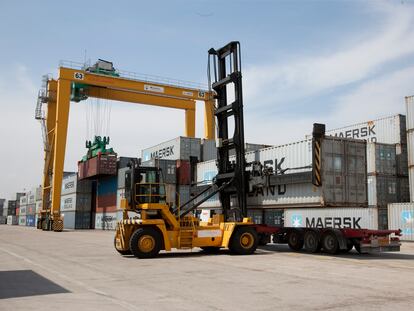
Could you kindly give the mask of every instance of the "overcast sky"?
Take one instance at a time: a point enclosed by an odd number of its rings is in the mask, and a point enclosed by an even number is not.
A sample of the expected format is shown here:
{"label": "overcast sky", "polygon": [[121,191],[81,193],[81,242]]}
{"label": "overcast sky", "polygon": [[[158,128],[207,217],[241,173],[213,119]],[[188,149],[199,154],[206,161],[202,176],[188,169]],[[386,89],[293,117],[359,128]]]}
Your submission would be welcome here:
{"label": "overcast sky", "polygon": [[[41,183],[43,157],[40,124],[34,120],[34,110],[42,75],[50,73],[56,76],[59,60],[85,61],[101,58],[113,61],[115,68],[197,82],[206,83],[207,50],[211,47],[219,47],[231,40],[240,40],[242,48],[246,140],[253,143],[280,144],[302,139],[309,133],[314,122],[326,123],[329,129],[404,112],[404,96],[414,94],[414,3],[409,1],[164,1],[4,1],[0,2],[0,131],[2,148],[0,166],[0,197],[12,198],[14,192],[30,188]],[[137,156],[142,149],[184,134],[184,112],[176,110],[114,102],[111,106],[110,134],[112,147],[122,156]],[[71,104],[65,171],[75,171],[77,162],[85,153],[84,143],[88,133],[86,116],[91,100]],[[197,105],[197,135],[203,136],[202,103]]]}

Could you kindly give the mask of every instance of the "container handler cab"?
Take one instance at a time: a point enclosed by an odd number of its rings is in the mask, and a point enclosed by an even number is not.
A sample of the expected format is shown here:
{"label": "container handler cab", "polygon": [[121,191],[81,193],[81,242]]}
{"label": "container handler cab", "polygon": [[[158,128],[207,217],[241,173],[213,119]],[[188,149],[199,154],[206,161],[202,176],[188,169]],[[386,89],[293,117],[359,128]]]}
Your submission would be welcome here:
{"label": "container handler cab", "polygon": [[[162,174],[157,168],[141,167],[139,161],[132,161],[125,178],[126,186],[126,193],[121,205],[123,209],[123,220],[118,223],[114,242],[116,250],[122,254],[131,254],[140,258],[148,258],[156,256],[160,250],[183,249],[199,247],[209,252],[224,248],[228,248],[233,253],[242,255],[251,254],[256,250],[259,240],[255,225],[250,218],[246,218],[247,176],[245,159],[242,90],[240,64],[240,42],[231,42],[219,50],[209,49],[209,60],[213,56],[215,82],[211,85],[217,96],[217,106],[215,112],[217,118],[218,138],[218,173],[214,183],[189,201],[173,210],[166,202],[165,188],[162,182]],[[219,195],[223,208],[223,214],[216,215],[207,222],[201,222],[191,212],[204,202],[216,194]],[[228,104],[226,86],[232,82],[234,88],[234,102]],[[229,136],[228,118],[233,116],[235,127],[233,137]],[[238,200],[238,209],[230,209],[230,195],[236,195]],[[230,162],[229,150],[234,150],[236,161]],[[137,217],[129,217],[128,212],[135,212]],[[231,72],[226,72],[229,67]]]}

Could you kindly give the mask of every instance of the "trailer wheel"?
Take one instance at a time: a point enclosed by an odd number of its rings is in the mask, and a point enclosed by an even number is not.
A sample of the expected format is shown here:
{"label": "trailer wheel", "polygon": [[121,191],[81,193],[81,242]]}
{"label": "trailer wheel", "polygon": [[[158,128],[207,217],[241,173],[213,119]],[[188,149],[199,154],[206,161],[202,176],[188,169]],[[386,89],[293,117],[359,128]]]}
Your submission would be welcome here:
{"label": "trailer wheel", "polygon": [[329,253],[330,254],[337,254],[339,250],[339,245],[338,240],[336,236],[333,232],[329,232],[325,234],[322,239],[322,246],[325,252]]}
{"label": "trailer wheel", "polygon": [[235,254],[240,255],[246,255],[254,253],[257,247],[258,243],[258,235],[255,229],[247,226],[239,226],[233,234],[230,241],[229,246],[230,251]]}
{"label": "trailer wheel", "polygon": [[315,253],[320,251],[321,245],[318,234],[316,232],[312,231],[306,231],[304,237],[304,247],[307,252],[311,253]]}
{"label": "trailer wheel", "polygon": [[288,239],[288,244],[291,249],[295,251],[298,251],[302,249],[304,244],[304,241],[303,236],[301,231],[297,230],[293,230],[288,233],[287,241]]}
{"label": "trailer wheel", "polygon": [[130,249],[133,255],[136,257],[144,259],[145,258],[152,258],[156,256],[159,252],[161,248],[162,244],[162,238],[160,233],[156,229],[149,227],[145,227],[139,228],[132,234],[130,241]]}
{"label": "trailer wheel", "polygon": [[130,255],[132,254],[130,250],[129,249],[127,250],[121,250],[117,249],[116,244],[116,237],[114,237],[114,246],[117,252],[121,254],[122,255]]}

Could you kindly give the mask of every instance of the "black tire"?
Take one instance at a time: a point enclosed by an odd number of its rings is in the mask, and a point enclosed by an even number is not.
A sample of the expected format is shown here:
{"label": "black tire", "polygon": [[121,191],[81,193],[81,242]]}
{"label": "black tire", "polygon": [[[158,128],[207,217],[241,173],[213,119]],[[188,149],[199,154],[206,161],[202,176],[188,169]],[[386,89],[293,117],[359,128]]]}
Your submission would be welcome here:
{"label": "black tire", "polygon": [[242,255],[248,255],[254,253],[257,247],[258,243],[258,235],[255,229],[247,226],[241,226],[236,228],[232,235],[229,245],[229,249],[233,254]]}
{"label": "black tire", "polygon": [[333,254],[337,254],[339,251],[339,245],[338,240],[336,236],[333,232],[329,232],[325,234],[322,239],[322,247],[326,253]]}
{"label": "black tire", "polygon": [[304,235],[304,247],[307,252],[312,253],[316,253],[320,251],[321,247],[319,236],[316,232],[312,231],[306,231]]}
{"label": "black tire", "polygon": [[293,230],[289,232],[287,237],[287,241],[290,248],[291,249],[295,251],[298,251],[302,249],[304,244],[303,234],[302,231],[297,230]]}
{"label": "black tire", "polygon": [[129,249],[127,250],[118,250],[116,246],[116,237],[114,237],[114,247],[119,254],[124,255],[130,255],[132,254],[130,250]]}
{"label": "black tire", "polygon": [[259,239],[258,244],[260,246],[264,246],[268,244],[269,242],[270,244],[270,235],[266,234],[260,234],[258,235]]}
{"label": "black tire", "polygon": [[211,254],[215,254],[219,252],[220,251],[220,247],[213,247],[210,246],[206,247],[201,247],[202,250],[206,253]]}
{"label": "black tire", "polygon": [[129,244],[131,252],[134,256],[142,259],[147,258],[151,258],[156,257],[161,249],[162,245],[162,237],[159,231],[151,227],[143,227],[137,229],[132,235],[130,240],[130,244]]}

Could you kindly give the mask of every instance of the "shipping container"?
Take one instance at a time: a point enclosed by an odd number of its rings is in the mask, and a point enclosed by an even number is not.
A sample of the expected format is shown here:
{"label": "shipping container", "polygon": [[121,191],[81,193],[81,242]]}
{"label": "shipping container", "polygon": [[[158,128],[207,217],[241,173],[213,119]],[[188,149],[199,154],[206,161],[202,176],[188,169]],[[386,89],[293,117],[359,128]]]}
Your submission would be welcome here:
{"label": "shipping container", "polygon": [[25,209],[27,209],[27,205],[23,205],[25,206],[21,206],[19,210],[19,216],[25,216],[27,214],[27,210]]}
{"label": "shipping container", "polygon": [[181,206],[190,200],[191,196],[191,187],[187,185],[177,185],[177,190],[176,190],[178,195],[177,200],[177,205],[179,200],[180,206]]}
{"label": "shipping container", "polygon": [[90,229],[91,227],[91,215],[92,215],[90,211],[65,211],[62,215],[64,223],[64,228],[67,229]]}
{"label": "shipping container", "polygon": [[0,219],[0,225],[5,225],[7,222],[7,216],[2,216],[1,214]]}
{"label": "shipping container", "polygon": [[42,206],[42,201],[37,201],[36,204],[36,214],[40,213],[42,209],[43,205]]}
{"label": "shipping container", "polygon": [[264,217],[264,224],[272,226],[283,227],[284,221],[284,210],[280,209],[263,209]]}
{"label": "shipping container", "polygon": [[325,135],[330,135],[343,138],[363,139],[369,142],[375,142],[389,144],[407,144],[406,129],[406,116],[398,114],[392,116],[352,125],[327,131]]}
{"label": "shipping container", "polygon": [[367,174],[374,174],[395,175],[397,174],[396,145],[389,144],[371,143],[367,143]]}
{"label": "shipping container", "polygon": [[106,176],[108,177],[103,177],[98,179],[97,182],[97,196],[116,195],[117,187],[117,180],[118,182],[117,176]]}
{"label": "shipping container", "polygon": [[71,193],[73,194],[69,194],[61,196],[61,203],[60,208],[62,212],[71,211],[76,211],[91,212],[92,205],[92,199],[91,194],[87,193]]}
{"label": "shipping container", "polygon": [[35,197],[35,201],[39,201],[42,200],[42,188],[43,187],[39,186],[34,189]]}
{"label": "shipping container", "polygon": [[247,212],[247,217],[250,217],[255,224],[263,224],[263,209],[259,209],[257,210],[253,209],[249,209]]}
{"label": "shipping container", "polygon": [[[345,206],[364,207],[368,206],[366,176],[366,143],[358,140],[346,140],[327,136],[322,143],[322,187],[316,187],[312,184],[310,178],[308,182],[281,184],[267,187],[262,190],[255,190],[248,194],[248,207],[262,206],[278,208],[310,206],[309,207]],[[285,145],[263,149],[253,152],[246,153],[247,162],[259,161],[266,167],[271,167],[277,175],[288,175],[294,173],[310,173],[312,169],[312,141],[308,140]],[[210,183],[217,173],[216,161],[197,163],[197,185]],[[201,207],[220,207],[217,195],[201,205]],[[232,200],[233,205],[236,200]]]}
{"label": "shipping container", "polygon": [[118,170],[117,179],[117,187],[118,189],[122,189],[125,188],[125,173],[130,169],[127,167],[125,167]]}
{"label": "shipping container", "polygon": [[176,138],[149,148],[142,150],[141,156],[143,161],[146,161],[157,158],[158,159],[181,160],[190,160],[190,157],[195,157],[200,161],[201,149],[201,138],[181,137]]}
{"label": "shipping container", "polygon": [[30,191],[26,194],[27,200],[27,204],[34,204],[36,200],[35,195],[36,197],[36,192],[32,190]]}
{"label": "shipping container", "polygon": [[77,174],[72,174],[63,178],[62,183],[61,195],[65,195],[75,193],[91,193],[92,189],[92,181],[88,180],[78,180],[78,178]]}
{"label": "shipping container", "polygon": [[125,168],[128,166],[131,160],[135,159],[137,158],[129,157],[119,157],[117,160],[117,166],[118,170]]}
{"label": "shipping container", "polygon": [[34,227],[35,225],[35,215],[27,215],[26,218],[26,226]]}
{"label": "shipping container", "polygon": [[385,206],[389,203],[407,202],[409,198],[408,185],[408,177],[402,177],[383,175],[376,175],[374,176],[368,176],[368,202],[369,206]]}
{"label": "shipping container", "polygon": [[342,228],[365,229],[372,229],[374,230],[378,229],[378,210],[375,208],[361,208],[339,207],[333,208],[313,208],[291,209],[285,209],[284,214],[284,227],[304,227],[327,228]]}
{"label": "shipping container", "polygon": [[177,166],[179,161],[162,159],[150,159],[152,160],[145,161],[140,164],[144,167],[155,167],[160,168],[162,173],[163,181],[165,183],[173,184],[177,182]]}
{"label": "shipping container", "polygon": [[[202,139],[201,142],[201,161],[208,161],[217,159],[217,152],[216,141],[211,139]],[[245,152],[249,152],[270,147],[272,147],[269,145],[259,144],[245,143]],[[235,155],[234,150],[230,150],[229,152],[230,156],[234,156]]]}
{"label": "shipping container", "polygon": [[176,166],[177,184],[180,185],[190,185],[191,183],[191,165],[189,160],[177,160],[176,162]]}
{"label": "shipping container", "polygon": [[26,195],[22,196],[20,198],[20,203],[19,207],[27,205],[28,202],[27,197]]}
{"label": "shipping container", "polygon": [[26,215],[35,215],[36,211],[36,204],[34,203],[32,204],[28,204],[26,207]]}
{"label": "shipping container", "polygon": [[396,144],[396,153],[397,171],[397,175],[400,176],[408,176],[408,152],[407,145],[405,144]]}
{"label": "shipping container", "polygon": [[22,226],[26,226],[26,216],[24,215],[19,215],[19,225]]}
{"label": "shipping container", "polygon": [[118,218],[116,210],[115,212],[105,213],[98,213],[98,211],[95,215],[95,229],[106,230],[116,230],[117,216]]}
{"label": "shipping container", "polygon": [[414,96],[409,96],[405,98],[406,103],[407,123],[407,137],[408,159],[408,168],[409,178],[410,200],[412,202],[414,202]]}
{"label": "shipping container", "polygon": [[8,203],[8,207],[7,210],[8,208],[7,214],[13,216],[17,215],[16,214],[17,205],[17,201],[15,200],[8,200],[7,205]]}
{"label": "shipping container", "polygon": [[117,158],[116,154],[101,154],[96,157],[89,159],[84,162],[82,161],[78,162],[79,179],[82,180],[88,178],[92,178],[97,177],[103,175],[117,175]]}
{"label": "shipping container", "polygon": [[395,230],[399,229],[402,230],[402,236],[400,239],[404,241],[414,241],[414,203],[394,203],[388,205],[388,228],[391,230]]}
{"label": "shipping container", "polygon": [[7,216],[7,224],[10,225],[18,225],[18,220],[17,216],[12,215],[8,215],[10,216]]}
{"label": "shipping container", "polygon": [[117,192],[115,191],[116,192],[112,194],[102,195],[97,195],[96,198],[96,205],[95,212],[98,213],[111,213],[116,211],[117,209]]}
{"label": "shipping container", "polygon": [[377,206],[378,212],[378,229],[381,230],[387,230],[388,228],[388,211],[387,206],[379,206],[378,208]]}

